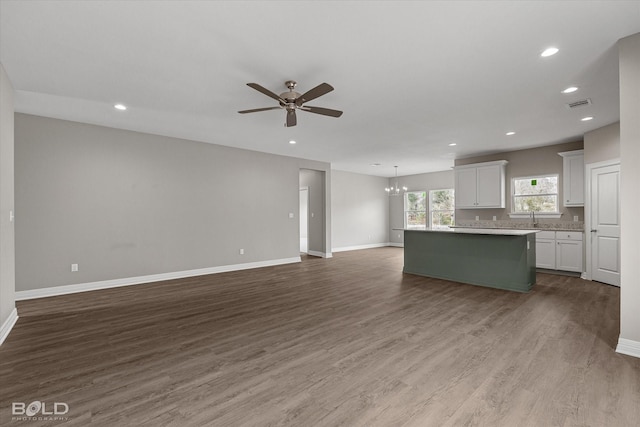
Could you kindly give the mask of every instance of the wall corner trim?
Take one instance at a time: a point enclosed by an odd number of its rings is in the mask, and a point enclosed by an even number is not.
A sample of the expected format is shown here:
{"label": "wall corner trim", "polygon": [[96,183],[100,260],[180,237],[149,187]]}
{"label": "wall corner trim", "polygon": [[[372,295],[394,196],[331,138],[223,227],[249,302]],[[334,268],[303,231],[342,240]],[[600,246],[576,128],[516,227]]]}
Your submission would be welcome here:
{"label": "wall corner trim", "polygon": [[332,258],[332,253],[330,252],[326,253],[317,251],[313,251],[309,250],[307,253],[308,255],[317,257],[328,258]]}
{"label": "wall corner trim", "polygon": [[619,353],[635,357],[640,358],[640,342],[622,338],[619,338],[618,343],[616,348],[616,352]]}
{"label": "wall corner trim", "polygon": [[0,329],[0,346],[5,341],[19,317],[16,308],[14,308],[8,317],[2,325]]}
{"label": "wall corner trim", "polygon": [[229,265],[182,271],[165,273],[109,280],[85,283],[81,284],[67,285],[23,291],[16,291],[16,301],[56,296],[75,293],[148,283],[204,275],[235,271],[287,264],[301,262],[300,256],[295,257],[238,264]]}

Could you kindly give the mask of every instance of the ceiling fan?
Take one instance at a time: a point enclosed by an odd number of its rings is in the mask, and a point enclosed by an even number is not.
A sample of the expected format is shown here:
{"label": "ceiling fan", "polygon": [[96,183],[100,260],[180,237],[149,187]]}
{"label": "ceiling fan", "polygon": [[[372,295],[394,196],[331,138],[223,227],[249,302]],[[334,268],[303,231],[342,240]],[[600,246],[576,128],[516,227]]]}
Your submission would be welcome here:
{"label": "ceiling fan", "polygon": [[335,89],[330,85],[325,82],[302,94],[293,90],[298,83],[294,81],[286,81],[285,84],[289,91],[277,95],[267,89],[256,83],[247,83],[248,86],[278,101],[280,106],[238,111],[242,114],[279,109],[286,109],[286,120],[285,127],[289,127],[296,126],[297,122],[296,115],[296,110],[304,111],[337,118],[341,116],[344,112],[327,108],[307,106],[302,104],[317,98],[330,92]]}

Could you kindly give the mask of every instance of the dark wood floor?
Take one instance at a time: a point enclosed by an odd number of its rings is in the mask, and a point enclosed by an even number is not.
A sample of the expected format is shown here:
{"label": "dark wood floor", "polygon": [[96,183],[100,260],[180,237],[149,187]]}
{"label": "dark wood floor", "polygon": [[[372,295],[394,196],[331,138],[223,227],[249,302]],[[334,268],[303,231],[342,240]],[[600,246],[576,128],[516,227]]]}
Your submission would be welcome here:
{"label": "dark wood floor", "polygon": [[69,406],[68,420],[47,425],[84,426],[278,426],[640,426],[640,359],[614,353],[619,330],[619,289],[573,277],[541,274],[531,294],[522,294],[402,274],[402,248],[384,248],[334,254],[334,259],[305,258],[303,263],[19,302],[19,321],[0,350],[0,425],[37,425],[41,423],[11,421],[11,402],[66,402]]}

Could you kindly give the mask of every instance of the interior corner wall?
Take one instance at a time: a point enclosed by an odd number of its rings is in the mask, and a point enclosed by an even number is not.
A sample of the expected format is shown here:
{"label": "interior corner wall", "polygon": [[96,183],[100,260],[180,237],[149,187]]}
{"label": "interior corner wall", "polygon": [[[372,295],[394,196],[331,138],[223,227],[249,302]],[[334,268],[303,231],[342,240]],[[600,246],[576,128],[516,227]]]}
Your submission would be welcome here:
{"label": "interior corner wall", "polygon": [[388,183],[388,178],[371,176],[341,171],[332,170],[332,215],[333,231],[332,235],[333,251],[363,248],[369,246],[386,246],[389,241],[388,229],[389,219],[389,198],[384,190]]}
{"label": "interior corner wall", "polygon": [[621,171],[620,175],[621,223],[621,310],[619,347],[623,340],[635,348],[635,356],[640,357],[640,262],[640,222],[637,218],[640,207],[640,193],[637,188],[640,181],[640,116],[640,33],[619,40],[620,92],[620,147]]}
{"label": "interior corner wall", "polygon": [[[298,176],[301,159],[274,155],[211,144],[23,114],[15,114],[15,160],[16,210],[19,214],[16,224],[16,290],[21,291],[212,268],[299,258],[299,222],[288,214],[298,212]],[[78,272],[71,272],[71,264],[78,264]]]}
{"label": "interior corner wall", "polygon": [[584,161],[585,165],[620,158],[620,123],[617,122],[612,124],[599,128],[584,134]]}
{"label": "interior corner wall", "polygon": [[16,319],[15,294],[15,248],[14,241],[15,235],[14,224],[11,215],[15,211],[14,202],[14,117],[13,88],[1,63],[0,65],[0,329],[0,342],[5,338]]}

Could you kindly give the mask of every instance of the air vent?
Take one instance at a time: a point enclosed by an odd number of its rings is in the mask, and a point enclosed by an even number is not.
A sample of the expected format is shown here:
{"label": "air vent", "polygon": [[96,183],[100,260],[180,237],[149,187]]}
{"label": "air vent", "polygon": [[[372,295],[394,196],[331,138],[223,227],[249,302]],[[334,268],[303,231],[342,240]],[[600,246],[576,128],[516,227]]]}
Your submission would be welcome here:
{"label": "air vent", "polygon": [[585,99],[569,103],[566,104],[569,109],[572,109],[587,106],[592,104],[592,102],[590,98],[586,98],[588,99]]}

